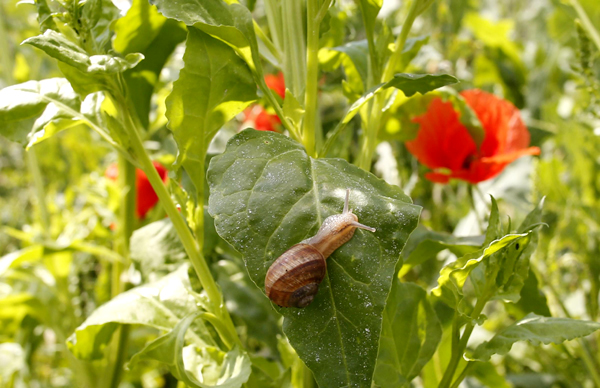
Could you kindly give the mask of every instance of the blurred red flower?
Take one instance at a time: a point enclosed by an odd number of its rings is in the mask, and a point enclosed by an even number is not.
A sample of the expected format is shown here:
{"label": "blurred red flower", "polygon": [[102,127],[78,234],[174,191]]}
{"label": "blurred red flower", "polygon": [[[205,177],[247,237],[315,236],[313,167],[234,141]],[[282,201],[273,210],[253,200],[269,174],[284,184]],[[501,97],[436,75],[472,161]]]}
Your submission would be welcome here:
{"label": "blurred red flower", "polygon": [[417,136],[414,140],[406,142],[407,149],[422,163],[434,171],[426,174],[426,178],[434,182],[447,183],[451,177],[477,184],[496,176],[510,163],[524,155],[537,155],[541,150],[537,147],[529,147],[530,135],[520,116],[518,109],[509,102],[489,93],[476,89],[461,92],[462,96],[478,117],[485,132],[485,137],[479,151],[467,129],[459,120],[459,114],[453,107],[452,102],[445,102],[440,98],[435,98],[430,104],[426,113],[413,119],[413,122],[420,124]]}
{"label": "blurred red flower", "polygon": [[285,85],[284,76],[282,72],[278,72],[276,75],[272,74],[267,75],[264,79],[266,84],[269,88],[277,93],[282,99],[285,98],[285,89],[286,89]]}
{"label": "blurred red flower", "polygon": [[[136,214],[139,219],[143,219],[150,210],[155,206],[158,201],[158,197],[151,185],[145,173],[140,169],[136,169],[136,179],[137,199]],[[106,169],[105,176],[109,179],[116,181],[118,178],[118,165],[115,162]],[[167,177],[167,170],[159,162],[153,161],[153,164],[162,180],[166,183]]]}
{"label": "blurred red flower", "polygon": [[[244,121],[242,124],[241,129],[251,127],[260,131],[277,131],[277,127],[281,124],[279,117],[275,114],[268,113],[266,109],[263,106],[256,104],[244,110]],[[278,94],[281,98],[285,98],[285,85],[283,73],[281,71],[276,75],[270,74],[265,77],[265,82],[269,88]]]}

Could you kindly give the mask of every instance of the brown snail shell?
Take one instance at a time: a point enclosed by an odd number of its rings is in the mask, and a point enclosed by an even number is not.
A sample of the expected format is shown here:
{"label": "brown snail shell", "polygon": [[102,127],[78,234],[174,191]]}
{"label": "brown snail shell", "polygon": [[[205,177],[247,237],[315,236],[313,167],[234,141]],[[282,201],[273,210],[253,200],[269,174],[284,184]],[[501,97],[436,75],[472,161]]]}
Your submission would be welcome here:
{"label": "brown snail shell", "polygon": [[319,286],[326,273],[326,259],[337,249],[352,238],[357,228],[365,229],[375,233],[375,229],[358,223],[358,217],[348,209],[349,195],[349,188],[346,193],[346,198],[342,214],[333,215],[325,219],[316,235],[293,246],[281,255],[268,269],[265,280],[265,291],[268,297],[276,304],[282,307],[293,307],[302,308],[308,306],[313,300],[318,291]]}

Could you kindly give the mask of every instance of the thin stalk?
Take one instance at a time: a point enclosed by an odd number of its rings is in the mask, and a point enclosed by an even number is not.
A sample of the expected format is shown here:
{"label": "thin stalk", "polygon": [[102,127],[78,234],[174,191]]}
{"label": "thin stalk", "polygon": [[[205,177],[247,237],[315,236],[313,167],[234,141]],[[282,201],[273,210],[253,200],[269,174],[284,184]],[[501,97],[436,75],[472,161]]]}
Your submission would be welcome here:
{"label": "thin stalk", "polygon": [[472,319],[468,322],[457,346],[452,348],[451,358],[438,388],[449,388],[451,384],[457,368],[466,348],[469,339],[475,327],[472,322],[473,319],[480,315],[489,299],[489,290],[486,290],[478,300],[471,315]]}
{"label": "thin stalk", "polygon": [[287,0],[281,2],[282,10],[282,15],[284,43],[284,49],[283,69],[286,85],[298,101],[304,101],[304,91],[306,84],[306,51],[304,38],[303,19],[303,0]]}
{"label": "thin stalk", "polygon": [[[362,140],[360,155],[357,159],[357,165],[361,168],[368,171],[370,170],[374,152],[377,144],[377,137],[379,129],[381,125],[381,117],[388,93],[381,93],[376,96],[374,101],[371,106],[370,113]],[[428,0],[426,6],[421,5],[422,0],[414,0],[411,4],[408,14],[402,26],[401,32],[398,36],[395,43],[395,49],[385,67],[381,80],[382,83],[387,82],[393,78],[395,72],[403,51],[408,35],[417,16],[425,10],[432,1]]]}
{"label": "thin stalk", "polygon": [[264,4],[265,12],[270,33],[274,44],[279,51],[283,51],[283,28],[281,16],[281,4],[276,0],[264,0]]}
{"label": "thin stalk", "polygon": [[305,116],[303,120],[302,138],[302,142],[309,156],[315,156],[315,126],[317,125],[318,97],[318,73],[319,65],[318,61],[319,41],[319,29],[321,21],[317,17],[319,10],[319,0],[307,0],[307,49],[306,53],[307,63],[306,88],[305,95]]}
{"label": "thin stalk", "polygon": [[[128,132],[131,146],[135,156],[149,180],[169,218],[170,218],[195,271],[207,295],[214,312],[224,323],[228,329],[227,332],[228,337],[226,342],[242,344],[238,336],[228,311],[224,305],[222,295],[212,275],[195,239],[182,216],[179,212],[160,176],[154,167],[142,143],[138,130],[130,119],[125,123]],[[123,113],[130,117],[126,104],[122,103],[121,108]]]}
{"label": "thin stalk", "polygon": [[458,388],[460,384],[464,379],[466,377],[469,370],[474,363],[475,362],[469,361],[468,360],[467,364],[452,385],[451,388]]}
{"label": "thin stalk", "polygon": [[[124,157],[119,155],[118,164],[119,173],[118,178],[119,187],[122,193],[121,204],[119,210],[119,217],[118,232],[116,250],[127,262],[116,261],[112,263],[111,282],[111,296],[114,298],[124,291],[126,286],[121,279],[122,273],[126,269],[129,255],[129,241],[135,227],[135,217],[137,192],[136,191],[136,168]],[[122,326],[117,330],[116,339],[112,344],[114,357],[109,366],[109,388],[117,388],[120,382],[123,371],[123,367],[129,334],[129,326]]]}
{"label": "thin stalk", "polygon": [[596,29],[593,23],[588,16],[585,10],[581,5],[578,0],[571,0],[571,4],[580,18],[582,24],[586,30],[592,40],[598,49],[600,51],[600,33]]}
{"label": "thin stalk", "polygon": [[51,236],[50,229],[50,219],[46,204],[44,184],[36,154],[36,148],[32,147],[27,151],[28,167],[31,174],[37,200],[37,210],[39,214],[39,217],[42,228],[42,233],[45,239],[50,240]]}
{"label": "thin stalk", "polygon": [[278,49],[275,44],[271,41],[261,28],[256,21],[253,20],[254,29],[256,34],[259,38],[265,45],[265,46],[273,56],[278,62],[281,62],[281,55]]}
{"label": "thin stalk", "polygon": [[290,122],[284,114],[281,106],[275,97],[274,93],[266,84],[263,78],[259,77],[258,74],[255,74],[255,80],[263,93],[273,108],[280,119],[284,128],[290,132],[291,137],[300,142],[301,142],[301,135],[296,129]]}

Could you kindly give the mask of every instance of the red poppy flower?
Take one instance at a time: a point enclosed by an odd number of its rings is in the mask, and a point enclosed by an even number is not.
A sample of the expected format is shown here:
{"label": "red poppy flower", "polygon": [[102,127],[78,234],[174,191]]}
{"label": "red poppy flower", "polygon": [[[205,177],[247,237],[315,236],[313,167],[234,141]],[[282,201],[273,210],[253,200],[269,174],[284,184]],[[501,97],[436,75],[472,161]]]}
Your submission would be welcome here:
{"label": "red poppy flower", "polygon": [[262,131],[276,131],[276,128],[281,122],[279,118],[276,114],[271,114],[266,111],[262,106],[258,105],[254,105],[244,111],[245,118],[244,122],[241,127],[241,129],[251,127],[257,130]]}
{"label": "red poppy flower", "polygon": [[264,77],[265,82],[268,87],[272,90],[276,92],[282,99],[285,98],[285,89],[286,89],[284,80],[284,76],[282,72],[280,72],[276,75],[270,74]]}
{"label": "red poppy flower", "polygon": [[434,171],[426,174],[426,178],[434,182],[447,183],[450,178],[460,179],[473,183],[478,183],[496,176],[510,163],[524,155],[537,155],[541,150],[537,147],[529,147],[530,135],[520,116],[518,109],[509,102],[496,96],[474,88],[460,93],[479,119],[485,132],[485,138],[479,150],[467,129],[459,120],[459,113],[455,111],[451,102],[445,102],[440,98],[435,98],[430,104],[426,113],[413,119],[413,122],[421,124],[416,139],[406,142],[407,148],[420,162]]}
{"label": "red poppy flower", "polygon": [[[150,210],[155,206],[158,201],[158,197],[151,185],[145,173],[140,169],[136,169],[136,178],[137,200],[136,213],[139,219],[143,219]],[[118,179],[118,167],[116,163],[112,163],[106,170],[105,175],[108,179],[115,181]],[[167,170],[159,163],[153,160],[153,164],[164,183],[167,179]]]}

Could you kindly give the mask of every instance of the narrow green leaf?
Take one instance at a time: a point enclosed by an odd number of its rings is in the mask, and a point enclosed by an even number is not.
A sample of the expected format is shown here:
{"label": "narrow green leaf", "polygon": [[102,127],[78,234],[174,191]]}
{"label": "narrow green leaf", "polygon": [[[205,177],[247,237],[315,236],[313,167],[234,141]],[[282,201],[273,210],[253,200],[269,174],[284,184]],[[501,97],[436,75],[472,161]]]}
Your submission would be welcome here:
{"label": "narrow green leaf", "polygon": [[331,48],[322,48],[319,53],[319,58],[322,63],[324,70],[331,71],[336,70],[340,63],[344,66],[344,71],[346,75],[346,79],[351,89],[356,93],[362,95],[367,88],[368,78],[368,59],[369,57],[368,44],[366,40],[362,40],[348,43],[344,45]]}
{"label": "narrow green leaf", "polygon": [[167,116],[169,120],[168,126],[171,130],[178,145],[178,163],[182,164],[198,190],[204,190],[204,159],[210,142],[216,133],[222,126],[256,99],[256,88],[249,69],[229,46],[194,28],[189,28],[184,58],[185,66],[181,71],[179,78],[174,84],[172,92],[167,99]]}
{"label": "narrow green leaf", "polygon": [[28,263],[33,261],[37,261],[43,258],[44,251],[44,247],[40,245],[33,245],[10,253],[0,258],[0,277],[9,269],[18,266],[23,263]]}
{"label": "narrow green leaf", "polygon": [[420,209],[399,189],[340,159],[311,159],[298,143],[280,134],[260,132],[248,129],[233,137],[229,142],[225,152],[213,158],[208,171],[210,189],[209,212],[213,215],[218,233],[242,254],[251,279],[263,291],[266,271],[277,257],[293,245],[314,234],[327,216],[341,212],[346,189],[351,189],[350,204],[362,223],[377,228],[376,233],[357,230],[353,238],[329,257],[327,274],[312,304],[303,309],[277,309],[284,317],[284,331],[299,355],[313,372],[320,386],[370,387],[376,360],[383,312],[400,252],[409,235],[416,226]]}
{"label": "narrow green leaf", "polygon": [[384,314],[379,353],[374,378],[374,383],[383,388],[388,388],[400,387],[407,384],[416,377],[435,352],[442,336],[442,327],[435,312],[428,301],[426,291],[416,284],[410,283],[401,283],[396,276],[393,282],[392,289],[388,298]]}
{"label": "narrow green leaf", "polygon": [[90,56],[81,48],[56,31],[50,30],[46,30],[43,34],[26,39],[22,44],[29,44],[44,51],[50,56],[82,72],[94,74],[101,73],[118,73],[134,67],[143,59],[143,55],[138,53],[127,54],[124,58],[108,55],[94,55]]}
{"label": "narrow green leaf", "polygon": [[133,365],[142,360],[155,360],[167,364],[171,372],[176,378],[192,388],[239,388],[247,381],[251,372],[251,362],[246,353],[240,350],[237,346],[229,352],[225,353],[214,347],[203,347],[199,348],[195,345],[189,345],[184,347],[186,334],[192,323],[205,312],[191,312],[180,320],[171,331],[148,344],[143,350],[135,354],[128,365]]}
{"label": "narrow green leaf", "polygon": [[526,341],[534,345],[555,343],[559,344],[565,341],[572,340],[576,338],[587,336],[600,329],[600,323],[596,322],[571,319],[567,318],[546,317],[530,314],[523,319],[498,332],[490,341],[480,344],[476,349],[471,359],[479,361],[488,361],[492,355],[497,354],[504,355],[508,353],[516,341]]}
{"label": "narrow green leaf", "polygon": [[[76,357],[87,360],[103,358],[103,350],[109,342],[119,324],[127,324],[142,325],[166,331],[173,329],[178,322],[191,311],[197,310],[197,300],[193,292],[189,281],[187,265],[183,265],[176,271],[154,282],[136,287],[119,295],[95,310],[75,331],[67,341],[69,349]],[[189,333],[190,339],[197,345],[201,347],[215,344],[206,328],[202,324]]]}

